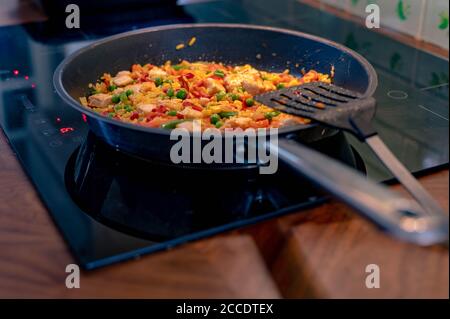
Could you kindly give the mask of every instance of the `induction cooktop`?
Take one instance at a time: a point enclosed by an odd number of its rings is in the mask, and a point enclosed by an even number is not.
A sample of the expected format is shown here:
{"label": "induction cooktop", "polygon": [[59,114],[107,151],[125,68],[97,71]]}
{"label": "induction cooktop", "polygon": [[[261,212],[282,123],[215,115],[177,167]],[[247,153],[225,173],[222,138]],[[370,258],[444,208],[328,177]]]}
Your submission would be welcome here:
{"label": "induction cooktop", "polygon": [[[294,1],[216,1],[182,6],[153,7],[137,15],[130,12],[108,15],[84,19],[80,30],[61,28],[56,20],[0,28],[0,124],[17,156],[67,242],[79,264],[90,269],[174,246],[182,243],[292,212],[322,203],[326,198],[283,167],[276,175],[263,177],[251,174],[195,175],[196,183],[215,186],[188,188],[185,182],[193,179],[192,171],[163,167],[113,151],[92,135],[80,114],[63,104],[55,92],[52,83],[53,72],[61,60],[75,50],[105,36],[121,32],[155,25],[192,22],[221,22],[258,24],[289,28],[322,36],[343,44],[363,54],[376,68],[379,78],[379,86],[375,95],[379,104],[374,124],[385,142],[412,172],[421,173],[448,165],[448,61],[405,45],[355,24]],[[366,172],[370,178],[380,182],[389,181],[393,178],[365,145],[348,136],[339,135],[329,142],[334,146],[318,147]]]}

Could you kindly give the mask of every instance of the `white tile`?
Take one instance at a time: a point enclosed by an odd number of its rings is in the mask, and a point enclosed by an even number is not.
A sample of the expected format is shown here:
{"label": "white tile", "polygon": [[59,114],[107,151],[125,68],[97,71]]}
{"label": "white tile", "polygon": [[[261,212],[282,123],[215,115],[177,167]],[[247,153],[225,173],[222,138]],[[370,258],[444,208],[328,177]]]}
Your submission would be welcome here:
{"label": "white tile", "polygon": [[425,5],[425,0],[379,0],[378,3],[381,9],[381,23],[382,25],[418,38],[421,32],[421,27]]}
{"label": "white tile", "polygon": [[346,0],[348,1],[349,11],[353,14],[364,18],[368,15],[365,11],[367,5],[377,3],[381,1],[377,0]]}
{"label": "white tile", "polygon": [[449,4],[448,0],[427,0],[426,10],[422,35],[423,41],[430,42],[444,48],[449,49]]}
{"label": "white tile", "polygon": [[365,18],[367,14],[365,10],[368,4],[377,4],[380,8],[380,20],[382,27],[386,27],[391,29],[417,37],[420,35],[421,27],[420,28],[423,11],[425,7],[425,0],[348,0],[349,11],[353,14]]}

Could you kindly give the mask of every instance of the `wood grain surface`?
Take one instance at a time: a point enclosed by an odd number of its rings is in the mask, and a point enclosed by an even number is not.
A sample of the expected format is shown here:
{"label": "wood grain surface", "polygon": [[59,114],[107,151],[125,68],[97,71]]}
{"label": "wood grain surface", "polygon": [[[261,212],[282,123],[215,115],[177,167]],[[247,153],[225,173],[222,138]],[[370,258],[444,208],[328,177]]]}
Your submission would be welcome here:
{"label": "wood grain surface", "polygon": [[[340,203],[332,202],[314,209],[265,222],[246,228],[131,261],[81,274],[81,289],[66,289],[65,284],[65,267],[74,261],[37,194],[25,175],[1,132],[0,138],[0,260],[0,298],[210,298],[380,298],[448,298],[449,285],[448,250],[440,247],[422,248],[400,242],[386,236],[357,216],[348,208]],[[423,183],[441,203],[444,207],[448,208],[448,169],[421,179]],[[374,263],[380,266],[380,289],[366,289],[365,284],[365,266]]]}
{"label": "wood grain surface", "polygon": [[[335,201],[314,209],[290,215],[155,254],[90,272],[81,272],[81,289],[67,289],[65,285],[65,267],[74,261],[32,185],[28,180],[0,129],[0,298],[281,298],[449,298],[449,251],[440,247],[423,248],[400,242],[384,235],[345,206]],[[28,0],[23,0],[20,8],[17,0],[8,0],[0,11],[0,24],[13,24],[46,19]],[[446,169],[420,179],[425,186],[448,211],[449,174]],[[367,289],[365,285],[367,264],[377,264],[380,268],[380,289]],[[391,34],[396,40],[448,57],[448,51],[396,34]],[[350,15],[343,18],[354,19]]]}

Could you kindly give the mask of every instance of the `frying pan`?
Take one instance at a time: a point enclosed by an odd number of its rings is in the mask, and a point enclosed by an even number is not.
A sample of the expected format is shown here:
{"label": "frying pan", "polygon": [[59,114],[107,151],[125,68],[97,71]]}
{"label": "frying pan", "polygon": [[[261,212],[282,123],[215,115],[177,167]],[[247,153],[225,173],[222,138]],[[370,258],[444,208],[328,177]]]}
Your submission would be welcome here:
{"label": "frying pan", "polygon": [[[93,133],[110,145],[127,153],[157,161],[170,163],[170,150],[176,141],[170,140],[170,131],[133,125],[102,116],[80,105],[78,98],[87,95],[88,83],[93,83],[105,72],[114,74],[129,67],[135,63],[163,64],[167,59],[176,62],[182,59],[190,60],[219,61],[225,64],[239,65],[248,63],[259,69],[281,72],[298,64],[306,70],[312,69],[324,73],[330,73],[331,67],[335,69],[334,84],[358,92],[364,96],[372,96],[377,86],[377,76],[371,64],[358,54],[343,46],[322,38],[294,31],[268,27],[234,24],[186,24],[180,25],[156,27],[129,32],[106,38],[81,49],[65,59],[57,68],[54,75],[54,84],[58,93],[66,103],[86,115],[88,123]],[[281,161],[290,166],[298,173],[312,181],[354,208],[381,228],[401,238],[420,244],[430,244],[447,239],[448,226],[438,218],[427,216],[414,202],[403,199],[381,186],[371,182],[347,167],[303,145],[337,134],[337,130],[313,123],[308,125],[299,125],[283,128],[278,131],[278,146],[270,143],[266,146],[272,153],[276,153]],[[249,169],[252,165],[246,162],[229,164],[196,164],[199,169]],[[198,38],[195,45],[179,51],[175,50],[176,45],[193,37]],[[294,74],[300,75],[300,69],[295,67]],[[293,135],[303,143],[294,142]]]}

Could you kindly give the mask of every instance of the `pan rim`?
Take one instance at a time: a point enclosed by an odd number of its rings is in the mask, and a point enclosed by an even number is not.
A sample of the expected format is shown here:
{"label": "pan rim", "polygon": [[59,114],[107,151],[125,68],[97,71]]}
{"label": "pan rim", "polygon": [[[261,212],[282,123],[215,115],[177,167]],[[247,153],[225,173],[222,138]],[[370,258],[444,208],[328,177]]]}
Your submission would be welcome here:
{"label": "pan rim", "polygon": [[[368,74],[369,78],[369,84],[363,96],[367,97],[373,95],[378,85],[378,78],[375,70],[368,60],[358,53],[347,47],[334,41],[310,34],[298,31],[282,28],[268,26],[248,24],[220,23],[190,23],[188,24],[174,24],[150,27],[116,34],[96,41],[88,45],[77,50],[62,60],[55,70],[53,77],[53,84],[58,94],[62,99],[66,103],[83,114],[87,114],[99,121],[129,129],[161,135],[170,135],[171,131],[158,128],[147,127],[115,120],[101,115],[89,109],[84,107],[66,91],[62,83],[62,76],[67,65],[81,54],[103,44],[133,35],[160,31],[165,30],[183,29],[188,28],[192,29],[197,28],[234,28],[269,31],[288,34],[313,40],[346,52],[358,61]],[[279,129],[276,134],[278,135],[292,133],[301,130],[303,130],[320,125],[316,123],[311,124],[295,125]],[[244,133],[234,132],[238,136]]]}

